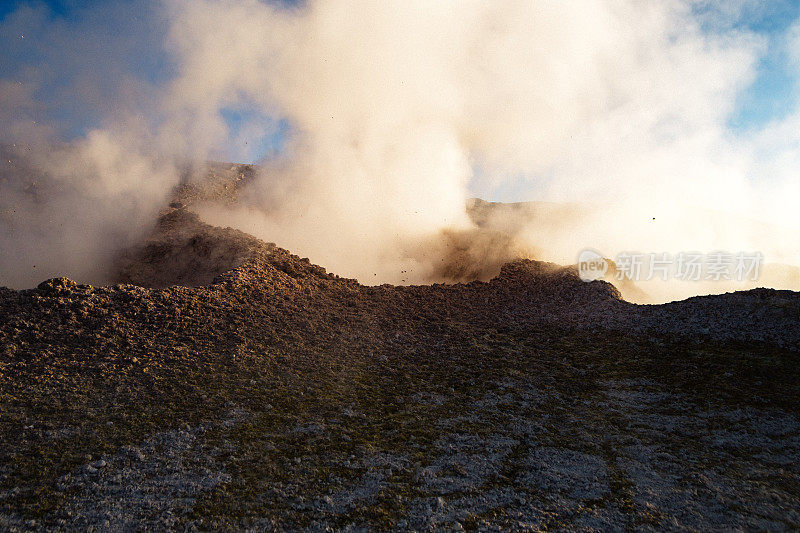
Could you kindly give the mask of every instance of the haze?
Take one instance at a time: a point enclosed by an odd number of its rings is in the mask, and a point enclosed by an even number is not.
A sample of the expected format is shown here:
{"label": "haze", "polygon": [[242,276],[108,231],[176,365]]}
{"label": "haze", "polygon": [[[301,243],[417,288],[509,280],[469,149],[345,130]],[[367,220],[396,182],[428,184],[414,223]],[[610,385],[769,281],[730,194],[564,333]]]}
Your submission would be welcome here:
{"label": "haze", "polygon": [[[403,2],[309,1],[298,5],[247,0],[77,3],[73,4],[18,3],[1,21],[0,136],[4,151],[0,200],[0,284],[23,288],[55,275],[104,284],[114,254],[144,236],[188,165],[200,169],[207,160],[258,162],[260,171],[237,208],[208,205],[198,211],[211,224],[237,227],[363,283],[425,283],[443,281],[440,266],[453,235],[467,236],[468,257],[491,261],[493,254],[524,255],[571,265],[583,248],[598,249],[611,258],[620,252],[760,251],[768,263],[800,266],[800,252],[793,234],[800,227],[797,147],[800,135],[794,85],[800,54],[800,14],[793,4],[742,2],[674,1]],[[514,242],[478,238],[464,207],[472,196],[488,200],[553,202],[575,208],[542,210],[526,221],[493,218],[490,226]],[[728,284],[668,284],[650,290],[657,301],[736,288]],[[764,89],[779,82],[763,73],[778,57],[788,88],[781,100]],[[798,276],[772,275],[760,284],[797,290]],[[780,102],[778,111],[757,111],[762,101]]]}

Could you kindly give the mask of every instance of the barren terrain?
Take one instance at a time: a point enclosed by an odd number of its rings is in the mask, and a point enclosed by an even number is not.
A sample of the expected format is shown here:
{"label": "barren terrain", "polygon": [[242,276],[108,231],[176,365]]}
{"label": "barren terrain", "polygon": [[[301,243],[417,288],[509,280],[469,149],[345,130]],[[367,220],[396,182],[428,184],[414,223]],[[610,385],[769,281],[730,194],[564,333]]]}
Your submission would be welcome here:
{"label": "barren terrain", "polygon": [[[332,274],[280,248],[237,231],[208,226],[190,211],[191,203],[217,193],[187,186],[163,213],[150,239],[120,258],[116,285],[94,287],[57,277],[29,290],[0,289],[0,530],[122,530],[183,529],[327,530],[331,529],[510,530],[783,530],[800,528],[800,370],[800,293],[762,289],[654,306],[630,305],[606,282],[582,283],[573,268],[526,260],[510,262],[491,281],[421,286],[366,286]],[[232,197],[223,185],[219,197]]]}

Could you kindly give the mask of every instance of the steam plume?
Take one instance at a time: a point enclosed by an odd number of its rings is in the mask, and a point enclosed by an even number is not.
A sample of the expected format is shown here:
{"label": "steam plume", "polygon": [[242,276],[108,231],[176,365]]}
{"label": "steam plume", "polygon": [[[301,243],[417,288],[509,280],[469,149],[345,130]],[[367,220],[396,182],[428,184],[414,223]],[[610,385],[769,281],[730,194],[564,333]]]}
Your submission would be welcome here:
{"label": "steam plume", "polygon": [[[96,163],[115,153],[111,214],[98,216],[102,228],[112,220],[144,220],[177,180],[172,162],[249,155],[242,142],[270,135],[281,122],[290,126],[281,156],[269,159],[238,210],[208,205],[200,213],[209,222],[237,227],[308,257],[333,271],[368,283],[440,281],[443,260],[454,248],[466,250],[465,257],[494,265],[498,256],[535,253],[540,258],[571,264],[582,247],[598,248],[610,256],[620,251],[761,250],[773,261],[798,264],[800,256],[785,234],[763,229],[799,227],[796,211],[785,204],[798,195],[794,179],[797,116],[790,116],[745,140],[731,135],[727,125],[738,95],[754,79],[756,62],[766,45],[758,35],[725,24],[714,3],[611,1],[542,2],[312,1],[293,7],[248,0],[170,0],[158,6],[159,22],[169,29],[163,46],[174,68],[167,81],[124,84],[121,89],[141,96],[109,112],[103,127],[72,147],[85,159],[67,159],[80,192],[52,205],[49,212],[72,213],[105,191],[93,186],[110,168]],[[497,238],[468,239],[473,227],[463,208],[471,195],[570,202],[574,210],[540,211],[523,224],[503,219],[491,220]],[[224,117],[227,110],[243,110],[248,118],[233,132]],[[5,84],[3,91],[36,104],[32,94]],[[15,270],[14,261],[0,265],[4,274]],[[115,208],[121,196],[131,213]],[[485,275],[481,268],[455,270]],[[155,186],[139,190],[141,179]]]}

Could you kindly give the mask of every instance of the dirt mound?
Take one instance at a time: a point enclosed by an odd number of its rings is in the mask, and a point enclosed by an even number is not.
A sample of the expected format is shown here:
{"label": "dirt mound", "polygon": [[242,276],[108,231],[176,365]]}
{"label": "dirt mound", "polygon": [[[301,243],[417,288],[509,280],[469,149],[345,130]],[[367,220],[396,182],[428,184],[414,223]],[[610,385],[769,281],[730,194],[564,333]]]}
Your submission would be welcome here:
{"label": "dirt mound", "polygon": [[200,286],[211,284],[216,277],[245,263],[260,250],[268,250],[274,247],[240,231],[229,228],[218,228],[202,223],[196,215],[182,207],[165,212],[159,219],[153,233],[141,246],[123,252],[118,259],[116,271],[112,278],[114,282],[135,284],[145,287],[166,287],[171,285]]}
{"label": "dirt mound", "polygon": [[[276,246],[234,229],[214,227],[204,223],[185,207],[170,209],[161,215],[152,234],[143,244],[120,255],[114,282],[153,288],[175,286],[200,287],[214,284],[261,285],[274,283],[277,271],[299,282],[294,290],[304,291],[304,285],[315,285],[321,280],[340,280],[359,290],[366,289],[353,280],[346,280],[327,273],[325,269]],[[448,234],[450,253],[444,264],[451,269],[449,277],[469,282],[482,277],[490,284],[451,285],[450,294],[482,285],[484,291],[505,293],[524,294],[529,303],[540,302],[552,307],[573,305],[594,300],[619,299],[619,294],[613,286],[603,281],[587,284],[579,279],[575,268],[526,259],[515,259],[508,242],[498,236]],[[398,295],[434,292],[440,289],[421,286],[410,292],[384,285],[380,290]],[[506,262],[501,262],[504,254],[498,254],[492,262],[471,256],[479,249],[484,251],[506,249]],[[65,279],[59,283],[75,283]]]}
{"label": "dirt mound", "polygon": [[276,271],[282,272],[293,278],[341,279],[327,273],[324,268],[311,264],[307,258],[302,258],[238,230],[211,226],[202,222],[199,217],[182,206],[170,209],[161,215],[152,234],[141,246],[125,251],[119,256],[116,271],[113,277],[114,282],[137,285],[150,288],[160,288],[178,285],[190,287],[208,286],[217,283],[244,283],[245,278],[251,282],[266,283],[273,279]]}
{"label": "dirt mound", "polygon": [[566,267],[552,263],[523,259],[504,264],[499,275],[492,282],[496,284],[507,284],[525,287],[525,291],[531,300],[538,300],[546,303],[547,307],[554,309],[565,309],[605,304],[609,302],[618,302],[622,299],[620,292],[611,284],[601,280],[593,281],[588,283],[581,280],[578,275],[577,268],[573,266]]}
{"label": "dirt mound", "polygon": [[[400,316],[422,316],[434,322],[444,315],[467,321],[564,324],[579,328],[601,328],[687,338],[705,337],[728,341],[768,343],[783,347],[800,347],[800,323],[795,312],[800,295],[766,291],[767,298],[754,298],[756,291],[693,299],[668,305],[652,306],[633,305],[623,300],[617,288],[605,281],[582,282],[574,267],[526,259],[516,259],[480,272],[488,281],[420,286],[395,286],[365,287],[354,281],[327,273],[325,269],[274,245],[233,229],[213,227],[200,221],[196,215],[182,207],[169,210],[162,215],[152,236],[141,246],[122,254],[115,281],[153,288],[174,286],[217,287],[244,297],[248,295],[292,301],[295,306],[316,307],[320,315],[341,313],[343,299],[350,307],[395,321]],[[448,237],[453,245],[448,265],[462,265],[459,276],[469,280],[478,272],[468,268],[489,263],[473,257],[474,251],[488,246],[474,246],[474,235],[453,234]],[[325,299],[309,302],[310,295],[327,295]],[[507,241],[491,239],[498,247]],[[467,244],[458,248],[459,239]],[[324,300],[325,310],[318,308]]]}

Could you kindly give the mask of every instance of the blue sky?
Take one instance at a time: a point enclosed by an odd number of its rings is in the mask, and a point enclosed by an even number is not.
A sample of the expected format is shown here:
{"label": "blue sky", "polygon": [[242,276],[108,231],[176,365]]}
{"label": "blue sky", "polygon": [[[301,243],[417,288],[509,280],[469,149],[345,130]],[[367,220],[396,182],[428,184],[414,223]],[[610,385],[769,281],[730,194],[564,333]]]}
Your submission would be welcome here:
{"label": "blue sky", "polygon": [[[164,20],[158,20],[146,0],[51,0],[40,2],[6,0],[0,3],[0,22],[6,30],[0,36],[0,78],[9,79],[30,74],[30,68],[47,64],[50,69],[36,74],[40,94],[34,96],[52,103],[42,119],[62,124],[62,135],[76,137],[98,125],[105,111],[104,105],[114,106],[112,96],[117,94],[121,80],[134,76],[143,89],[139,97],[146,98],[148,84],[155,86],[170,78],[172,65],[160,44],[165,31]],[[733,135],[745,135],[794,111],[798,98],[798,70],[785,50],[785,31],[800,18],[800,0],[775,0],[767,2],[744,1],[743,16],[731,23],[733,28],[755,32],[766,41],[766,50],[758,63],[756,79],[740,96],[728,123]],[[279,152],[290,126],[285,122],[279,122],[269,129],[268,135],[250,140],[238,157],[253,160]],[[85,35],[75,40],[74,49],[61,51],[54,49],[60,39],[48,35],[64,34],[77,27],[84,27],[96,15],[93,6],[115,4],[119,8],[105,11],[115,13],[114,17],[96,20],[100,35]],[[251,117],[246,107],[224,109],[223,116],[235,138]],[[11,18],[26,10],[29,18],[13,27],[31,25],[40,42],[6,31]],[[71,95],[70,80],[87,74],[92,86],[89,94]],[[707,31],[731,30],[717,15],[709,15]],[[114,44],[115,50],[99,50],[92,42],[104,36],[114,36],[104,41]],[[714,11],[700,7],[698,14]]]}
{"label": "blue sky", "polygon": [[[102,125],[102,117],[112,115],[107,111],[117,105],[119,98],[140,98],[147,108],[148,88],[155,88],[172,78],[174,66],[165,52],[162,43],[167,31],[167,23],[149,0],[54,0],[40,1],[0,0],[0,79],[34,81],[38,88],[34,98],[47,103],[46,109],[36,109],[41,123],[59,124],[61,137],[72,138],[83,136],[91,129]],[[262,121],[268,134],[242,141],[235,152],[212,154],[216,158],[229,158],[251,162],[274,155],[282,149],[288,130],[288,123],[256,115],[246,105],[222,109],[222,115],[230,129],[231,137],[238,142],[242,130],[256,119]]]}
{"label": "blue sky", "polygon": [[763,2],[767,7],[764,12],[737,22],[736,26],[756,32],[767,39],[767,50],[758,65],[756,80],[744,93],[737,104],[737,109],[730,121],[731,127],[736,130],[750,130],[782,117],[793,110],[798,96],[798,83],[796,67],[786,52],[783,41],[785,33],[790,26],[800,18],[800,0],[794,1],[767,1]]}
{"label": "blue sky", "polygon": [[[79,4],[81,3],[74,0],[49,0],[44,2],[54,14],[61,15],[71,15]],[[4,16],[23,4],[30,4],[33,2],[28,2],[21,0],[5,0],[0,5],[0,16]]]}

